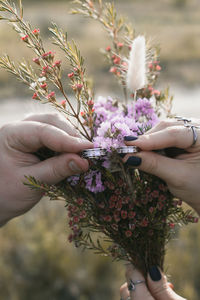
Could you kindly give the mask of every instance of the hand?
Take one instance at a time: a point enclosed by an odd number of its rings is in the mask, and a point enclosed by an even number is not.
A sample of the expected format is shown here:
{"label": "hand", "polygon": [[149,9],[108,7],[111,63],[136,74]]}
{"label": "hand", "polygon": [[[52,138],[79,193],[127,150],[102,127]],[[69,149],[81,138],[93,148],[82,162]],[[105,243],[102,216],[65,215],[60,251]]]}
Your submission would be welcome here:
{"label": "hand", "polygon": [[[121,286],[120,291],[121,300],[177,300],[187,300],[176,294],[172,289],[172,284],[167,282],[167,279],[157,267],[152,267],[147,277],[147,284],[144,279],[144,278],[139,271],[135,269],[132,265],[127,265],[126,275],[127,283]],[[143,283],[135,284],[135,291],[129,291],[128,286],[131,281],[136,282],[140,280]]]}
{"label": "hand", "polygon": [[[188,203],[191,206],[200,214],[200,146],[200,129],[195,129],[197,134],[197,142],[192,147],[194,136],[191,128],[184,126],[182,121],[170,120],[168,121],[163,121],[146,133],[134,141],[130,141],[132,137],[126,137],[127,140],[126,145],[135,145],[142,149],[134,158],[129,158],[130,155],[125,157],[124,159],[128,164],[137,165],[138,169],[155,175],[163,179],[167,184],[170,190],[174,195]],[[188,152],[186,154],[182,154],[173,159],[165,156],[160,155],[151,151],[166,148],[169,147],[175,147],[184,149]],[[195,125],[200,125],[200,120],[195,121],[191,123]]]}
{"label": "hand", "polygon": [[[42,196],[40,192],[32,190],[24,185],[25,175],[30,176],[34,176],[36,179],[49,184],[55,184],[62,180],[68,176],[87,171],[88,167],[88,162],[76,154],[84,149],[93,147],[92,143],[81,138],[66,119],[57,114],[40,114],[31,116],[25,120],[3,126],[0,130],[0,224],[2,225],[14,217],[22,214],[30,209],[40,200]],[[41,162],[33,153],[42,147],[46,147],[61,154]]]}

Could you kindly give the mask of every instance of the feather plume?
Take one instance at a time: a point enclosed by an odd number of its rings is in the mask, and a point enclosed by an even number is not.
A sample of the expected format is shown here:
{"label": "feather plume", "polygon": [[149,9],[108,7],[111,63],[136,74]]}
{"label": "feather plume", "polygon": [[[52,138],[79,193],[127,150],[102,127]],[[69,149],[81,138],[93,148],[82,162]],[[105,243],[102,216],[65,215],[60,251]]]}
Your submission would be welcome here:
{"label": "feather plume", "polygon": [[127,83],[127,87],[133,92],[137,91],[139,89],[143,88],[146,82],[146,48],[145,37],[143,36],[139,36],[133,40],[129,58],[128,63],[128,68],[126,81]]}

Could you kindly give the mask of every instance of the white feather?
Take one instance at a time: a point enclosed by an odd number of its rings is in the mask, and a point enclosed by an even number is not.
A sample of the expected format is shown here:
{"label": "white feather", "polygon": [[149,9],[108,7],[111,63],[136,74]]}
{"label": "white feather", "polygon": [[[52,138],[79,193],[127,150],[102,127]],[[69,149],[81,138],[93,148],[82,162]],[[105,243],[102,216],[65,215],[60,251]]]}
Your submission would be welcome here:
{"label": "white feather", "polygon": [[133,40],[129,58],[128,65],[127,77],[126,79],[127,83],[127,87],[133,92],[137,91],[139,89],[143,88],[146,82],[146,48],[145,37],[143,36],[139,36]]}

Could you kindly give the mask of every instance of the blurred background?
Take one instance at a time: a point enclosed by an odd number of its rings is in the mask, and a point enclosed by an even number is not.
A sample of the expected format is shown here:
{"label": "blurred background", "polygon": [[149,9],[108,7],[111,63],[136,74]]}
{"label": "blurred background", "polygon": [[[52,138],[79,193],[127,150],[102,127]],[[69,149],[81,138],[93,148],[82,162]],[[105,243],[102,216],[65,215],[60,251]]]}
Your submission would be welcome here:
{"label": "blurred background", "polygon": [[[44,198],[40,204],[25,215],[12,221],[0,230],[0,300],[65,300],[112,300],[119,299],[118,288],[124,281],[124,266],[120,263],[112,263],[110,259],[94,255],[90,252],[82,253],[67,242],[68,231],[67,224],[67,218],[63,202],[51,202]],[[115,2],[118,10],[132,22],[138,34],[145,34],[161,46],[161,65],[163,70],[158,85],[164,87],[169,85],[175,98],[173,111],[179,115],[199,117],[200,112],[200,0],[119,0]],[[109,41],[98,24],[82,17],[69,15],[69,11],[72,6],[71,1],[23,0],[25,17],[34,27],[39,28],[44,37],[47,49],[53,50],[50,44],[48,29],[52,20],[69,33],[68,37],[76,40],[83,55],[86,59],[87,74],[93,78],[95,86],[96,94],[107,94],[120,96],[121,92],[116,84],[115,80],[108,71],[108,67],[98,49],[109,45]],[[176,292],[191,300],[200,300],[200,265],[199,261],[200,245],[200,224],[184,227],[176,233],[176,237],[168,246],[166,261],[166,272],[171,275],[170,281],[174,283]],[[14,78],[4,71],[0,69],[0,125],[23,118],[29,112],[44,112],[49,110],[46,106],[36,105],[31,99],[31,92]],[[32,59],[32,53],[28,50],[9,26],[2,22],[0,26],[0,54],[7,53],[15,60]],[[70,71],[66,68],[66,74]],[[56,51],[60,58],[60,53]]]}

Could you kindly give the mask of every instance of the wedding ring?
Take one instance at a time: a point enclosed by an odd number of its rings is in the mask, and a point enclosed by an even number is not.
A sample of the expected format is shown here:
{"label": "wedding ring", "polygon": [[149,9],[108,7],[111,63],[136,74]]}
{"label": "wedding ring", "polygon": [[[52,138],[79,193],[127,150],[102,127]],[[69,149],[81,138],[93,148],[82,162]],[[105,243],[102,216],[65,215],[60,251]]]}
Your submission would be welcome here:
{"label": "wedding ring", "polygon": [[193,121],[190,119],[188,119],[184,117],[177,116],[174,118],[178,120],[176,121],[183,121],[184,123],[184,127],[186,127],[192,130],[193,137],[193,141],[191,147],[195,145],[197,141],[198,136],[197,133],[196,129],[200,129],[200,126],[198,126],[190,123]]}
{"label": "wedding ring", "polygon": [[108,154],[107,153],[106,149],[100,148],[94,148],[90,149],[87,149],[83,151],[82,152],[82,157],[85,158],[92,158],[90,159],[94,158],[98,159],[99,158],[104,157]]}
{"label": "wedding ring", "polygon": [[184,124],[184,126],[192,130],[193,136],[193,141],[191,147],[195,145],[197,141],[197,137],[198,137],[196,129],[200,129],[200,126],[197,126],[189,124]]}
{"label": "wedding ring", "polygon": [[[94,148],[90,149],[83,150],[81,154],[83,158],[93,159],[97,159],[102,158],[108,155],[109,155],[109,153],[106,149],[102,148]],[[139,152],[139,151],[138,147],[134,146],[122,146],[124,147],[119,147],[115,149],[118,154],[130,154]]]}
{"label": "wedding ring", "polygon": [[128,285],[128,289],[130,292],[135,291],[137,283],[138,284],[145,283],[145,281],[144,280],[140,280],[134,281],[131,279],[129,284]]}

